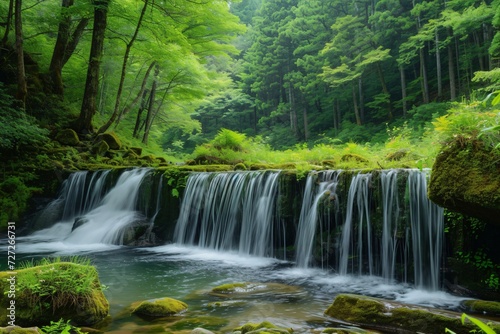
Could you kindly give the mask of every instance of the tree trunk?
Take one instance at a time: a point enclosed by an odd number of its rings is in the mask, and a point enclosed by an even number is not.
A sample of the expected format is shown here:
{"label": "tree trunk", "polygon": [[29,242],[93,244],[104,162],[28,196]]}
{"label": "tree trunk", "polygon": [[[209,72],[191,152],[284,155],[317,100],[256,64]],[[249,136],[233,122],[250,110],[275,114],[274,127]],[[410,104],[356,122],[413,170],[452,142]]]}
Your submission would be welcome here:
{"label": "tree trunk", "polygon": [[121,110],[116,121],[116,125],[118,125],[125,115],[128,114],[141,98],[145,89],[150,73],[152,69],[155,65],[157,61],[153,61],[148,68],[142,82],[140,90],[137,95],[131,103],[126,107]]}
{"label": "tree trunk", "polygon": [[293,133],[295,137],[298,137],[298,132],[297,115],[294,98],[292,85],[291,81],[288,86],[288,90],[290,109],[290,126]]}
{"label": "tree trunk", "polygon": [[450,96],[450,100],[453,101],[456,99],[456,77],[454,60],[453,43],[450,43],[447,48],[448,54],[448,68],[449,74]]}
{"label": "tree trunk", "polygon": [[93,132],[92,120],[96,110],[96,102],[99,84],[99,74],[104,43],[104,36],[107,23],[107,18],[108,6],[111,0],[93,0],[94,12],[94,19],[92,40],[84,94],[80,115],[75,126],[76,129],[81,132]]}
{"label": "tree trunk", "polygon": [[356,91],[355,85],[352,85],[352,95],[354,111],[357,125],[362,125],[361,117],[360,117],[357,100]]}
{"label": "tree trunk", "polygon": [[365,115],[364,98],[364,94],[362,77],[361,75],[358,79],[358,83],[359,99],[359,116],[361,120],[361,123],[364,123],[365,119]]}
{"label": "tree trunk", "polygon": [[142,112],[143,112],[145,108],[148,103],[148,99],[146,99],[146,95],[147,96],[149,92],[148,90],[144,90],[142,94],[142,98],[140,107],[137,114],[133,135],[134,138],[138,138],[139,128],[140,128]]}
{"label": "tree trunk", "polygon": [[18,82],[16,98],[19,100],[22,108],[25,109],[26,104],[27,88],[26,76],[25,72],[24,59],[23,43],[22,20],[21,14],[22,8],[22,0],[15,0],[15,29],[16,43],[15,43],[17,55],[17,82]]}
{"label": "tree trunk", "polygon": [[392,104],[391,100],[390,93],[387,87],[383,73],[380,63],[381,62],[377,62],[376,67],[377,67],[377,71],[381,86],[384,94],[385,94],[389,97],[388,108],[388,119],[391,120],[393,116]]}
{"label": "tree trunk", "polygon": [[157,63],[155,66],[155,78],[153,82],[150,97],[147,116],[146,117],[144,134],[143,136],[142,143],[146,144],[147,145],[148,144],[149,132],[152,124],[153,118],[153,111],[154,107],[155,97],[157,86],[157,78],[159,74],[159,66]]}
{"label": "tree trunk", "polygon": [[10,0],[9,2],[8,13],[7,13],[5,29],[4,35],[2,39],[2,45],[6,45],[8,40],[8,36],[10,32],[11,24],[12,26],[12,20],[14,4],[14,0]]}
{"label": "tree trunk", "polygon": [[127,67],[130,51],[136,39],[144,17],[148,4],[148,0],[145,0],[136,28],[133,35],[131,39],[126,46],[125,54],[123,60],[121,74],[116,98],[115,102],[115,106],[112,114],[110,118],[98,131],[98,133],[102,133],[106,131],[116,119],[119,113],[121,94],[122,96],[123,87],[126,74]]}
{"label": "tree trunk", "polygon": [[308,121],[307,109],[305,106],[303,109],[303,117],[304,133],[304,137],[305,141],[307,141],[309,140],[309,136]]}
{"label": "tree trunk", "polygon": [[439,38],[438,29],[436,29],[435,34],[435,38],[436,58],[436,66],[437,76],[438,94],[438,98],[442,98],[442,74],[441,61],[439,47]]}
{"label": "tree trunk", "polygon": [[406,82],[406,78],[405,71],[403,65],[399,65],[400,75],[401,84],[402,102],[403,113],[403,117],[406,117],[407,111],[407,104],[406,97],[407,99]]}
{"label": "tree trunk", "polygon": [[63,65],[62,64],[70,34],[71,17],[66,10],[74,4],[74,0],[62,0],[61,9],[61,17],[58,29],[58,33],[49,68],[49,72],[51,80],[51,92],[58,95],[63,95],[62,69]]}
{"label": "tree trunk", "polygon": [[430,100],[429,95],[429,91],[427,74],[427,70],[424,51],[424,47],[419,50],[420,62],[420,75],[421,79],[422,95],[423,101],[426,105]]}

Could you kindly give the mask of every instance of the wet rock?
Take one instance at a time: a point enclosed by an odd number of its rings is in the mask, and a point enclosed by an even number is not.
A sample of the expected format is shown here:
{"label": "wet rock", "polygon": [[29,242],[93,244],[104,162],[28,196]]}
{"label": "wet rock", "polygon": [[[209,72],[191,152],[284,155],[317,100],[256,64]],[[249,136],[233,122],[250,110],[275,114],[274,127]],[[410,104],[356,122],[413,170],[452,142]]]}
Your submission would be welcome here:
{"label": "wet rock", "polygon": [[70,129],[64,129],[60,131],[59,131],[56,136],[55,138],[57,141],[63,145],[74,146],[78,145],[80,142],[79,138],[77,134],[74,130]]}
{"label": "wet rock", "polygon": [[94,143],[104,142],[108,145],[110,149],[115,150],[120,150],[122,146],[122,144],[119,138],[113,133],[102,133],[97,136]]}
{"label": "wet rock", "polygon": [[491,301],[477,300],[467,300],[463,302],[463,305],[468,309],[467,312],[475,313],[479,313],[491,316],[500,316],[500,302]]}
{"label": "wet rock", "polygon": [[152,300],[144,301],[137,306],[132,312],[134,314],[146,316],[151,317],[162,317],[174,315],[180,313],[184,311],[188,308],[188,305],[181,301],[171,298],[165,297],[167,298],[156,299]]}
{"label": "wet rock", "polygon": [[281,294],[294,294],[302,292],[300,287],[277,283],[266,283],[244,282],[239,282],[235,283],[230,283],[221,285],[216,287],[212,289],[211,294],[217,296],[224,297],[231,296],[233,299],[235,295],[242,296],[257,294],[261,295],[266,294],[272,295]]}
{"label": "wet rock", "polygon": [[426,333],[443,333],[446,328],[452,330],[456,333],[461,333],[465,334],[472,330],[477,329],[475,326],[469,323],[462,324],[460,318],[461,314],[459,313],[426,308],[422,307],[405,305],[390,301],[358,295],[342,294],[336,297],[333,303],[324,313],[328,316],[365,327],[390,332],[397,332],[402,331]]}
{"label": "wet rock", "polygon": [[211,331],[207,330],[203,328],[197,328],[193,329],[190,333],[191,334],[215,334]]}
{"label": "wet rock", "polygon": [[289,328],[285,328],[279,327],[267,321],[259,323],[248,323],[240,327],[234,329],[234,332],[238,332],[242,334],[255,334],[276,333],[281,333],[285,334],[292,333],[293,329]]}
{"label": "wet rock", "polygon": [[72,231],[88,222],[88,219],[85,217],[76,217],[72,226]]}

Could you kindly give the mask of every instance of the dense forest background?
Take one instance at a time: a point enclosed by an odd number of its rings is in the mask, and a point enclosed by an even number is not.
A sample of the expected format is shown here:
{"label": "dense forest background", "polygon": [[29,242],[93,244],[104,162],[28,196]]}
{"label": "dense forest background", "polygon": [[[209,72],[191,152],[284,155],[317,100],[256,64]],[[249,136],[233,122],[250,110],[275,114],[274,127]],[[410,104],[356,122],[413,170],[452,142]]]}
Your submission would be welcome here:
{"label": "dense forest background", "polygon": [[500,1],[342,0],[244,0],[240,2],[187,0],[170,2],[93,0],[77,1],[10,0],[0,3],[1,41],[2,149],[41,138],[55,128],[72,127],[81,134],[114,131],[134,142],[179,157],[192,153],[195,148],[213,139],[223,128],[233,130],[272,148],[282,150],[303,145],[351,143],[382,143],[391,136],[391,130],[411,132],[412,137],[421,137],[431,121],[457,106],[451,102],[468,103],[481,100],[500,88]]}

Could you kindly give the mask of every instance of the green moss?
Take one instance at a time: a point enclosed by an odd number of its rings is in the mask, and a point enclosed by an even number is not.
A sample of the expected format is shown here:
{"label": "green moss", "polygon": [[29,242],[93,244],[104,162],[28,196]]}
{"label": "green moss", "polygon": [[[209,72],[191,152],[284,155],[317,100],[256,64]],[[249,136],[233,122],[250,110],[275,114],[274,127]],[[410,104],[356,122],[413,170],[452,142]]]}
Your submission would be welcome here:
{"label": "green moss", "polygon": [[218,330],[228,324],[229,320],[222,318],[210,316],[199,316],[193,317],[185,318],[177,322],[168,328],[175,331],[188,330],[199,327],[210,330]]}
{"label": "green moss", "polygon": [[95,143],[101,142],[102,141],[107,143],[110,149],[117,150],[121,149],[122,145],[121,141],[118,136],[114,133],[110,132],[112,133],[105,133],[99,134],[96,138]]}
{"label": "green moss", "polygon": [[23,328],[18,326],[15,326],[11,327],[0,327],[0,334],[41,334],[43,333],[39,328],[35,327],[27,328]]}
{"label": "green moss", "polygon": [[234,329],[234,331],[238,331],[242,333],[242,334],[249,333],[255,334],[276,333],[292,333],[294,329],[281,328],[275,325],[268,321],[263,321],[265,322],[257,323],[247,323],[240,327]]}
{"label": "green moss", "polygon": [[[92,266],[66,262],[58,262],[17,270],[16,276],[9,272],[0,272],[0,291],[9,291],[10,287],[9,279],[15,276],[16,288],[15,294],[16,316],[16,324],[24,326],[43,325],[62,318],[71,320],[78,325],[92,325],[102,320],[108,315],[109,305],[103,293],[96,269]],[[0,308],[0,325],[6,325],[8,320],[8,312],[7,308]],[[0,294],[0,302],[4,305],[8,305],[10,301],[8,294]]]}
{"label": "green moss", "polygon": [[80,142],[79,138],[77,134],[74,130],[70,129],[64,129],[60,131],[56,135],[55,139],[60,143],[64,145],[75,146],[79,144]]}
{"label": "green moss", "polygon": [[484,219],[496,223],[500,222],[496,217],[500,216],[500,175],[498,171],[500,167],[500,154],[485,147],[482,142],[473,140],[467,141],[457,139],[447,145],[437,157],[434,164],[429,185],[429,198],[439,205],[454,211]]}
{"label": "green moss", "polygon": [[491,301],[477,300],[467,300],[462,303],[471,310],[470,311],[477,313],[485,313],[489,315],[493,315],[497,316],[500,315],[500,302]]}
{"label": "green moss", "polygon": [[171,298],[166,298],[145,301],[141,303],[138,307],[133,310],[132,313],[151,317],[161,317],[173,315],[181,312],[187,310],[187,304],[181,301]]}
{"label": "green moss", "polygon": [[212,289],[212,292],[221,293],[229,293],[236,292],[239,290],[246,289],[250,287],[253,283],[244,282],[241,282],[237,283],[230,283],[221,285],[216,287]]}
{"label": "green moss", "polygon": [[418,332],[441,333],[447,328],[451,329],[457,333],[467,333],[475,327],[470,324],[461,325],[460,314],[451,312],[432,312],[426,309],[416,307],[412,308],[395,303],[364,296],[341,294],[336,297],[333,303],[325,312],[326,315],[342,320],[362,325],[366,325],[375,328],[391,328],[396,330],[401,329]]}

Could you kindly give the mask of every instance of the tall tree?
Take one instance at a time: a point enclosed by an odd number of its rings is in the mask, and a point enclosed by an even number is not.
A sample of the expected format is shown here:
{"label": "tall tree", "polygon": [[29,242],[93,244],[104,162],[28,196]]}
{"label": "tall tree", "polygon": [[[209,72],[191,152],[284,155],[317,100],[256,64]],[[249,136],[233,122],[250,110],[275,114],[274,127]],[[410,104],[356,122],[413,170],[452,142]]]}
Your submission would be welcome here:
{"label": "tall tree", "polygon": [[107,122],[99,128],[98,132],[100,133],[104,132],[111,126],[118,116],[120,112],[120,107],[121,97],[123,89],[127,68],[129,58],[132,47],[138,35],[140,29],[148,6],[149,0],[145,0],[134,32],[132,36],[126,46],[121,72],[120,80],[119,82],[118,89],[115,101],[115,105],[111,116]]}
{"label": "tall tree", "polygon": [[15,0],[15,31],[16,41],[15,45],[17,56],[17,92],[16,97],[20,102],[22,108],[24,109],[26,105],[27,89],[27,85],[25,69],[24,58],[23,37],[22,14],[22,0]]}
{"label": "tall tree", "polygon": [[80,115],[74,127],[79,131],[88,133],[93,132],[94,129],[92,123],[93,117],[96,112],[96,102],[99,84],[99,73],[102,60],[105,33],[107,22],[108,7],[111,0],[93,0],[94,12],[94,18],[92,39],[87,76]]}
{"label": "tall tree", "polygon": [[57,38],[52,55],[51,61],[49,67],[49,73],[51,80],[51,91],[56,94],[63,95],[64,89],[62,75],[62,69],[75,50],[85,29],[88,25],[89,19],[88,17],[83,17],[79,19],[77,25],[72,32],[72,22],[73,18],[70,12],[70,8],[74,5],[74,0],[62,0],[61,7]]}

